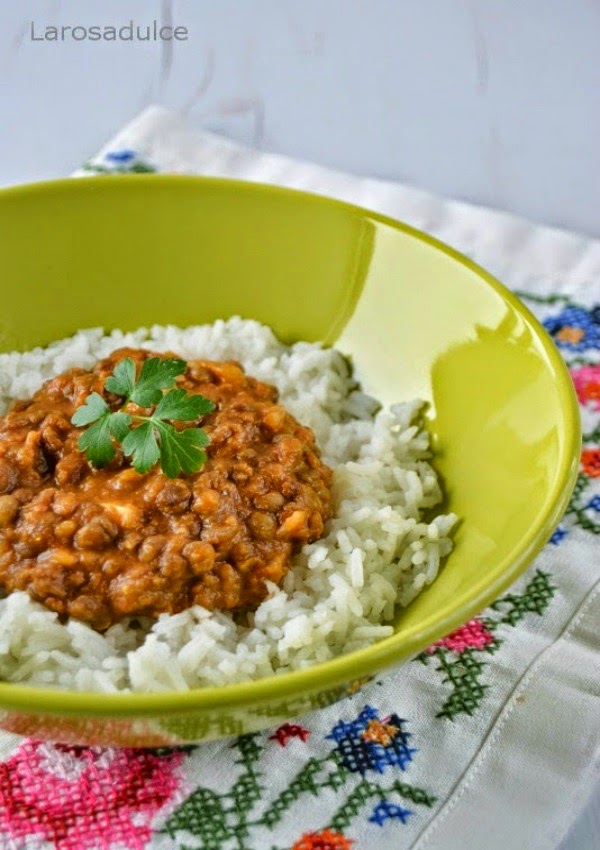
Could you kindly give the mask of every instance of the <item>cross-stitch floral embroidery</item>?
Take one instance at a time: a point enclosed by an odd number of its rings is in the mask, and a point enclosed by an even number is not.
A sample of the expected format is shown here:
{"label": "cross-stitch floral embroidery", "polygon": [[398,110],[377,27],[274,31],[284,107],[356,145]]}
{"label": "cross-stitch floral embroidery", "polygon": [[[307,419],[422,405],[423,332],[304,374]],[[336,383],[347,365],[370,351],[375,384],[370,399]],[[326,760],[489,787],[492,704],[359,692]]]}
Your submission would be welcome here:
{"label": "cross-stitch floral embroidery", "polygon": [[304,835],[293,845],[292,850],[352,850],[352,840],[345,837],[340,833],[334,832],[330,830],[324,830],[320,832],[308,833]]}
{"label": "cross-stitch floral embroidery", "polygon": [[544,320],[544,325],[559,347],[570,351],[579,352],[594,348],[600,348],[600,310],[587,310],[583,307],[569,302],[558,315],[549,317]]}
{"label": "cross-stitch floral embroidery", "polygon": [[587,448],[582,451],[581,462],[582,472],[592,478],[600,477],[600,447],[594,447],[592,448]]}
{"label": "cross-stitch floral embroidery", "polygon": [[341,764],[349,771],[364,774],[371,770],[383,773],[388,766],[397,765],[404,771],[416,751],[408,745],[410,734],[405,731],[405,721],[394,714],[382,721],[377,716],[377,712],[367,705],[354,721],[347,723],[340,721],[327,737],[338,742],[334,752],[339,758]]}
{"label": "cross-stitch floral embroidery", "polygon": [[470,648],[482,650],[494,643],[494,636],[486,627],[484,621],[480,618],[474,618],[466,623],[461,627],[445,637],[436,642],[427,648],[426,652],[430,654],[434,652],[437,647],[443,647],[451,651],[461,653]]}
{"label": "cross-stitch floral embroidery", "polygon": [[582,405],[588,405],[594,410],[600,411],[600,364],[586,365],[571,369],[570,371],[579,400]]}
{"label": "cross-stitch floral embroidery", "polygon": [[508,626],[513,627],[532,612],[542,617],[556,590],[549,574],[537,569],[534,577],[529,581],[522,593],[509,593],[497,600],[485,617],[475,618],[454,632],[432,645],[417,657],[425,665],[433,658],[438,661],[436,669],[441,674],[443,683],[450,686],[450,693],[435,716],[452,720],[461,714],[472,715],[481,706],[489,686],[484,680],[486,664],[486,655],[492,655],[498,651],[503,642],[496,634]]}
{"label": "cross-stitch floral embroidery", "polygon": [[[198,787],[166,821],[163,831],[170,836],[191,835],[201,843],[197,847],[210,850],[255,850],[252,836],[258,828],[274,830],[288,812],[302,811],[302,802],[334,791],[337,808],[329,821],[299,837],[293,847],[310,850],[344,850],[351,845],[346,831],[353,821],[362,815],[367,821],[382,827],[389,821],[405,824],[409,816],[417,817],[418,807],[431,807],[436,799],[429,792],[400,779],[397,773],[406,773],[418,750],[410,744],[411,735],[407,730],[407,721],[394,714],[384,717],[372,706],[365,706],[354,719],[338,721],[325,738],[334,744],[322,758],[308,757],[300,771],[270,800],[259,765],[265,747],[277,747],[276,753],[284,753],[279,741],[295,729],[294,724],[285,724],[266,738],[258,734],[241,736],[231,745],[238,753],[237,763],[242,769],[230,787],[218,793],[203,787]],[[303,727],[296,728],[307,734],[309,730]],[[382,782],[381,774],[391,778]]]}
{"label": "cross-stitch floral embroidery", "polygon": [[582,407],[583,435],[583,446],[580,463],[580,471],[567,512],[565,521],[551,539],[551,543],[558,544],[567,535],[571,526],[577,526],[587,532],[600,534],[600,523],[595,501],[600,495],[598,486],[600,477],[600,365],[598,361],[600,349],[600,304],[589,309],[565,296],[533,296],[527,293],[520,293],[524,300],[532,303],[537,313],[541,312],[544,325],[556,342],[568,364],[578,398]]}
{"label": "cross-stitch floral embroidery", "polygon": [[182,752],[174,751],[161,756],[146,750],[93,748],[57,746],[27,740],[6,762],[0,762],[0,846],[5,847],[22,847],[24,839],[35,837],[52,843],[56,850],[95,850],[117,846],[135,850],[143,850],[152,834],[151,824],[155,815],[175,800],[182,783],[178,769],[183,757]]}
{"label": "cross-stitch floral embroidery", "polygon": [[400,821],[404,824],[412,813],[411,811],[400,806],[386,801],[380,801],[375,807],[372,814],[368,820],[381,826],[387,821],[396,819]]}
{"label": "cross-stitch floral embroidery", "polygon": [[274,733],[270,736],[270,740],[276,740],[283,748],[291,738],[299,738],[301,741],[306,742],[309,735],[309,730],[298,724],[285,723],[277,728]]}
{"label": "cross-stitch floral embroidery", "polygon": [[136,151],[129,149],[121,149],[107,152],[102,159],[95,159],[85,162],[82,166],[82,170],[94,174],[115,174],[138,173],[152,173],[156,171],[155,167],[143,159]]}

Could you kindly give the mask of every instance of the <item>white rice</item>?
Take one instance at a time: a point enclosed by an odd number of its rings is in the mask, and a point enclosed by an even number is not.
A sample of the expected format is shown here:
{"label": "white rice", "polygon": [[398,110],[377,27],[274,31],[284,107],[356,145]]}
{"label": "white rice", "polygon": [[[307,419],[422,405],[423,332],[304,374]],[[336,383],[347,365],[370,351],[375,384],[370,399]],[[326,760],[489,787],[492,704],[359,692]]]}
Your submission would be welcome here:
{"label": "white rice", "polygon": [[260,678],[305,667],[363,647],[392,634],[391,622],[398,606],[405,606],[435,578],[441,561],[452,548],[449,533],[457,518],[449,513],[424,522],[422,513],[438,503],[442,495],[428,457],[428,434],[418,424],[420,401],[405,403],[377,412],[379,404],[359,391],[347,361],[338,351],[303,342],[287,347],[278,342],[270,329],[252,321],[233,319],[185,329],[158,326],[129,333],[91,329],[32,352],[0,354],[0,411],[13,399],[29,397],[47,379],[73,366],[91,368],[95,362],[123,345],[163,351],[172,350],[184,358],[238,359],[250,374],[279,388],[281,401],[298,420],[314,430],[325,462],[334,468],[334,516],[325,537],[303,548],[280,588],[271,584],[268,597],[253,613],[241,618],[196,606],[176,615],[163,615],[143,631],[120,623],[101,635],[78,621],[59,623],[56,615],[18,591],[0,600],[0,680],[81,691],[152,691],[179,690]]}

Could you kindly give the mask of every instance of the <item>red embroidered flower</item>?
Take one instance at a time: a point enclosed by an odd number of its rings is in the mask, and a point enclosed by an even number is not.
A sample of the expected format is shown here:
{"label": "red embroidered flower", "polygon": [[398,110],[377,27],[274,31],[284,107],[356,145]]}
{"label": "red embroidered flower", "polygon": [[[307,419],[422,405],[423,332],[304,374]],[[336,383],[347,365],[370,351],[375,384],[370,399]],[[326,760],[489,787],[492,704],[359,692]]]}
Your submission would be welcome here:
{"label": "red embroidered flower", "polygon": [[580,404],[591,404],[594,410],[600,410],[600,364],[594,365],[587,365],[576,368],[570,370],[573,381]]}
{"label": "red embroidered flower", "polygon": [[317,833],[317,832],[308,833],[304,835],[293,845],[292,850],[352,850],[351,845],[355,842],[345,837],[340,833],[334,832],[327,829]]}
{"label": "red embroidered flower", "polygon": [[309,730],[297,724],[291,724],[287,722],[277,728],[273,734],[269,736],[269,740],[277,740],[282,747],[286,747],[287,741],[291,738],[299,738],[305,743],[309,735]]}
{"label": "red embroidered flower", "polygon": [[13,841],[33,836],[52,843],[56,850],[109,850],[112,846],[126,847],[130,850],[143,850],[152,835],[151,822],[159,811],[173,802],[181,783],[178,769],[184,754],[176,751],[160,756],[148,750],[71,747],[26,740],[6,762],[0,763],[0,837]]}
{"label": "red embroidered flower", "polygon": [[588,449],[584,449],[581,455],[581,459],[582,471],[587,475],[595,478],[600,476],[600,448],[595,447]]}
{"label": "red embroidered flower", "polygon": [[481,650],[494,641],[493,635],[486,628],[483,622],[478,618],[473,618],[458,629],[433,644],[426,649],[426,652],[430,654],[434,652],[436,648],[442,647],[460,654],[469,648],[475,648]]}

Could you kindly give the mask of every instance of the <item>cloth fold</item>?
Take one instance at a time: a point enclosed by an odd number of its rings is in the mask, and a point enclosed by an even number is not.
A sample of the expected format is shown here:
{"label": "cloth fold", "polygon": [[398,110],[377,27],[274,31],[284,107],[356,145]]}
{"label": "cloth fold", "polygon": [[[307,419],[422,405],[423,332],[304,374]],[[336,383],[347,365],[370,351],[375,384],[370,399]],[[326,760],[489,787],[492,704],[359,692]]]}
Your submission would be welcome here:
{"label": "cloth fold", "polygon": [[[585,436],[579,479],[568,512],[545,549],[517,583],[490,607],[405,665],[383,673],[340,703],[263,733],[176,751],[105,750],[51,746],[0,734],[0,836],[8,847],[111,848],[208,848],[230,850],[403,850],[556,849],[598,782],[600,767],[598,538],[600,531],[600,276],[600,242],[533,224],[503,213],[441,198],[400,184],[352,176],[277,155],[252,150],[189,126],[180,115],[153,106],[127,126],[75,174],[158,171],[228,176],[310,190],[366,206],[419,227],[475,259],[518,293],[545,325],[568,362],[580,402]],[[25,802],[45,788],[35,809]]]}

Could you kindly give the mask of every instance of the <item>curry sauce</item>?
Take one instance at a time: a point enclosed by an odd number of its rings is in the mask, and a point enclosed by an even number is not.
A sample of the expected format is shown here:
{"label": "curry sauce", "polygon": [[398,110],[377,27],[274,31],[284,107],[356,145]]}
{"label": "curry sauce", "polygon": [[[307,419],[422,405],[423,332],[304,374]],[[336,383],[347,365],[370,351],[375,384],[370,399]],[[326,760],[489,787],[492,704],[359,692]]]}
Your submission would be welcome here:
{"label": "curry sauce", "polygon": [[247,375],[239,363],[190,360],[176,385],[213,401],[215,410],[202,418],[202,426],[210,440],[206,463],[199,472],[169,479],[158,467],[143,475],[135,471],[119,449],[108,467],[94,470],[76,445],[82,432],[70,422],[74,412],[91,392],[101,393],[112,410],[119,408],[119,399],[102,388],[118,361],[130,356],[138,366],[150,357],[170,357],[136,349],[119,349],[90,370],[72,369],[50,380],[27,401],[18,401],[0,420],[0,588],[6,593],[20,589],[64,618],[71,616],[101,631],[124,618],[176,613],[198,603],[211,611],[255,608],[268,594],[267,582],[280,583],[291,565],[292,557],[305,543],[319,539],[332,512],[331,471],[321,460],[312,430],[299,424],[279,403],[276,389]]}

